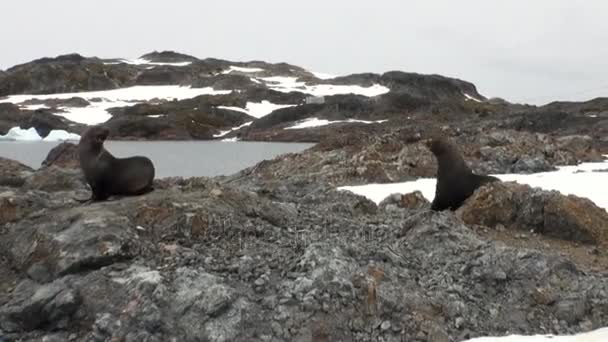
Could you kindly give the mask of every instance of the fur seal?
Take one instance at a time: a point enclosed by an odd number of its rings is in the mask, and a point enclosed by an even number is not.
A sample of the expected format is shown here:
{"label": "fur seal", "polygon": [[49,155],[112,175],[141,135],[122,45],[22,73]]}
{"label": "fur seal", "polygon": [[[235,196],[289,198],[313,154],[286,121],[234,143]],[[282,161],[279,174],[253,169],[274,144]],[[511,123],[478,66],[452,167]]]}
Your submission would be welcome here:
{"label": "fur seal", "polygon": [[431,205],[431,209],[435,211],[442,211],[447,209],[454,210],[458,209],[464,202],[469,197],[474,193],[476,189],[483,185],[491,182],[500,181],[498,178],[491,176],[474,174],[467,165],[456,145],[444,138],[434,138],[431,140],[427,141],[427,146],[436,157],[438,165],[435,197]]}
{"label": "fur seal", "polygon": [[103,201],[114,195],[123,196],[132,196],[144,194],[153,190],[153,181],[155,174],[155,169],[151,160],[143,156],[137,156],[126,158],[116,158],[103,147],[104,143],[109,134],[109,129],[104,126],[94,126],[85,131],[78,145],[78,151],[80,166],[88,183],[93,191],[90,199],[83,201]]}

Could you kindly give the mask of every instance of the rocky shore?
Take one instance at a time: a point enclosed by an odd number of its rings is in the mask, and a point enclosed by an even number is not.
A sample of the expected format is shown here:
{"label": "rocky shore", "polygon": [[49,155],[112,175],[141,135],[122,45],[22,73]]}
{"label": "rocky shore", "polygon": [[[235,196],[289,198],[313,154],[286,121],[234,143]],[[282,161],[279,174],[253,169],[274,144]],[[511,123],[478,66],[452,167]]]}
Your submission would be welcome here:
{"label": "rocky shore", "polygon": [[[88,197],[89,193],[75,159],[74,146],[68,143],[55,148],[38,171],[4,159],[0,173],[0,339],[15,341],[411,341],[448,342],[489,335],[554,333],[570,334],[608,326],[608,255],[605,250],[608,236],[608,213],[588,200],[507,182],[481,188],[456,212],[431,212],[427,201],[415,194],[391,196],[380,205],[335,187],[350,183],[407,179],[434,174],[434,161],[420,141],[424,134],[398,129],[386,134],[370,134],[371,125],[357,133],[337,135],[301,153],[281,156],[233,175],[213,178],[157,179],[154,193],[82,206],[72,199]],[[561,164],[602,158],[597,141],[588,136],[555,136],[523,131],[499,130],[475,134],[448,130],[461,145],[467,160],[476,170],[534,172]]]}

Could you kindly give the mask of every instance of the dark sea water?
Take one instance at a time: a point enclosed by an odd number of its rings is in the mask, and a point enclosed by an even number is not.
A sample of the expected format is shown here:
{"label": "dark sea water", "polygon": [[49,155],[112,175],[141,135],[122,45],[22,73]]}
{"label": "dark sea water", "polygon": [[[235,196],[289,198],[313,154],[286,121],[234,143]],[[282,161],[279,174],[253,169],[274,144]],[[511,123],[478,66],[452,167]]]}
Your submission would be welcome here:
{"label": "dark sea water", "polygon": [[[293,143],[237,142],[201,141],[162,141],[144,142],[108,141],[104,145],[115,157],[126,157],[136,155],[144,155],[150,158],[155,164],[157,178],[172,176],[184,176],[182,177],[229,175],[251,166],[263,160],[271,159],[281,154],[302,151],[313,144]],[[34,168],[38,168],[51,149],[59,144],[59,142],[0,142],[0,156],[15,160]]]}

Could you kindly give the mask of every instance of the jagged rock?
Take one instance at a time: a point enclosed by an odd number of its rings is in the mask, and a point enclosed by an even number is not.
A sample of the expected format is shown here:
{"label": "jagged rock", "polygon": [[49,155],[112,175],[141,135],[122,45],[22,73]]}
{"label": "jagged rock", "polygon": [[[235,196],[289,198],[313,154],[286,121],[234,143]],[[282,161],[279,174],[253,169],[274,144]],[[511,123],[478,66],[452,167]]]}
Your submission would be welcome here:
{"label": "jagged rock", "polygon": [[608,213],[603,209],[598,207],[590,200],[571,195],[565,196],[556,191],[546,191],[536,188],[511,182],[487,185],[479,189],[474,194],[458,211],[465,223],[493,227],[500,225],[510,228],[531,231],[566,240],[586,243],[605,244],[608,240]]}
{"label": "jagged rock", "polygon": [[40,282],[48,282],[67,274],[72,274],[94,269],[121,260],[129,259],[133,252],[129,248],[131,241],[135,238],[134,227],[130,227],[128,219],[110,212],[106,212],[95,206],[71,209],[54,216],[54,220],[50,223],[47,217],[33,219],[35,223],[3,237],[8,246],[8,252],[16,267],[26,273],[30,278]]}
{"label": "jagged rock", "polygon": [[45,326],[52,329],[65,329],[69,327],[72,316],[77,310],[80,300],[78,293],[71,289],[67,285],[63,280],[59,280],[43,285],[38,285],[30,280],[24,280],[13,292],[11,301],[10,301],[0,308],[0,327],[7,332],[15,332],[23,330],[29,331]]}

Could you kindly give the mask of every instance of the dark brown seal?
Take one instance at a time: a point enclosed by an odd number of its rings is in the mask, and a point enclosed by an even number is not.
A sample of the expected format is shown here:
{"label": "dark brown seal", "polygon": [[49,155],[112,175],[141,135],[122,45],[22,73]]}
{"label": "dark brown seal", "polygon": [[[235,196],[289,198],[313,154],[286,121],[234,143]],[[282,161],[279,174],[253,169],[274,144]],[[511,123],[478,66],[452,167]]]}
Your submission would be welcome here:
{"label": "dark brown seal", "polygon": [[437,181],[435,197],[431,205],[431,210],[442,211],[447,209],[454,210],[459,208],[464,202],[469,197],[474,193],[476,189],[485,184],[490,182],[501,181],[497,178],[492,176],[480,175],[474,174],[468,166],[455,145],[444,138],[435,138],[426,143],[427,145],[436,158],[438,163]]}
{"label": "dark brown seal", "polygon": [[153,181],[155,174],[155,169],[150,159],[142,156],[137,156],[126,158],[116,158],[103,147],[104,143],[109,134],[109,128],[102,126],[93,126],[83,134],[78,145],[78,150],[80,165],[86,179],[92,190],[91,201],[100,201],[105,200],[112,196],[131,196],[144,194],[153,190]]}

